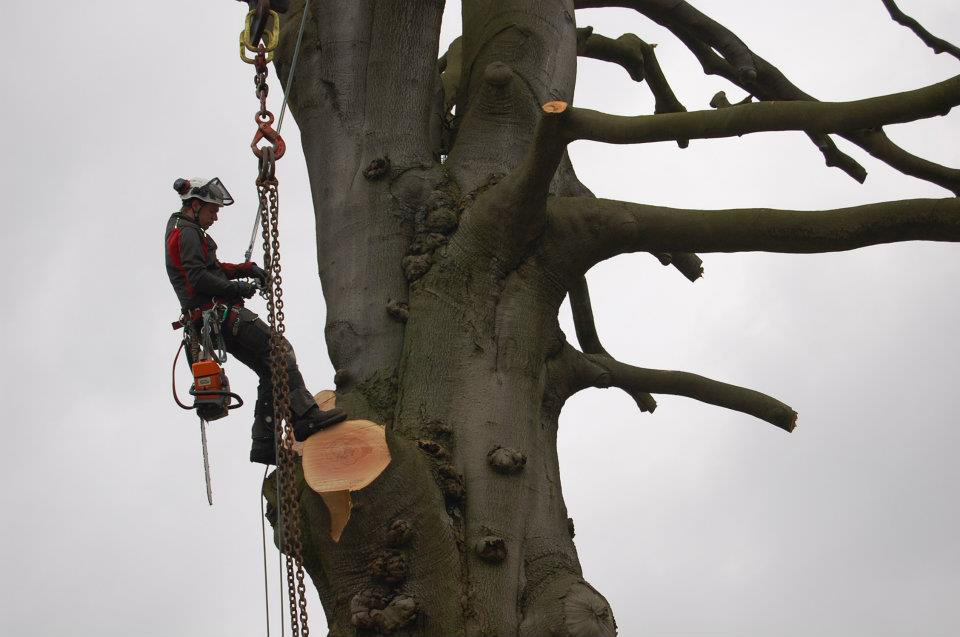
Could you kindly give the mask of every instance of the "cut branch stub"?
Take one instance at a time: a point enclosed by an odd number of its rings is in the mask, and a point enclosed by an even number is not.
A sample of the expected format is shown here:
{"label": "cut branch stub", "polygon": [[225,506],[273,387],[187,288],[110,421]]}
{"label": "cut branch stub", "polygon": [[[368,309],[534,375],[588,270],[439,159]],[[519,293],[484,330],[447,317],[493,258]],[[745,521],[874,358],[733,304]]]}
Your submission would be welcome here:
{"label": "cut branch stub", "polygon": [[543,104],[542,109],[546,114],[551,115],[563,113],[567,110],[568,103],[564,101],[551,101]]}
{"label": "cut branch stub", "polygon": [[375,619],[372,615],[373,611],[377,611],[386,608],[387,604],[387,597],[385,591],[377,587],[371,587],[363,590],[355,594],[350,601],[351,624],[356,627],[362,629],[371,629],[376,627],[376,623]]}
{"label": "cut branch stub", "polygon": [[616,623],[609,605],[605,599],[594,589],[585,582],[580,581],[571,586],[563,596],[563,615],[567,634],[572,635],[595,637],[616,636],[617,632]]}
{"label": "cut branch stub", "polygon": [[412,623],[417,618],[418,608],[416,600],[411,596],[404,594],[397,594],[383,610],[374,610],[369,613],[379,629],[386,634],[390,634]]}
{"label": "cut branch stub", "polygon": [[390,598],[389,594],[379,588],[374,587],[362,590],[351,598],[350,603],[351,624],[361,630],[376,630],[383,634],[390,634],[412,622],[417,616],[418,606],[414,598],[405,594],[398,594]]}
{"label": "cut branch stub", "polygon": [[389,526],[386,533],[386,544],[390,547],[400,547],[406,545],[412,536],[413,528],[410,522],[402,518],[396,518]]}
{"label": "cut branch stub", "polygon": [[369,571],[370,575],[374,580],[391,585],[396,585],[401,583],[407,578],[407,568],[403,555],[397,551],[391,550],[383,551],[372,560],[369,566]]}
{"label": "cut branch stub", "polygon": [[303,443],[303,469],[305,481],[317,493],[346,490],[353,491],[365,488],[391,463],[383,426],[368,420],[349,420],[316,433]]}
{"label": "cut branch stub", "polygon": [[488,463],[494,471],[501,474],[508,475],[516,474],[522,471],[527,461],[526,455],[515,449],[497,446],[488,452],[487,459]]}
{"label": "cut branch stub", "polygon": [[443,463],[438,468],[438,474],[443,492],[448,505],[453,506],[463,501],[466,496],[466,492],[462,475],[450,463]]}
{"label": "cut branch stub", "polygon": [[449,460],[449,454],[445,447],[438,442],[428,439],[418,439],[417,444],[420,449],[429,455],[439,460]]}
{"label": "cut branch stub", "polygon": [[[330,535],[334,542],[338,542],[350,517],[352,509],[351,491],[362,489],[379,476],[391,461],[383,427],[370,421],[353,420],[344,422],[316,433],[302,443],[296,443],[302,456],[302,465],[304,480],[311,489],[320,494],[330,513]],[[324,390],[313,396],[322,411],[332,409],[336,406],[336,394],[331,390]]]}
{"label": "cut branch stub", "polygon": [[500,537],[489,535],[480,538],[475,542],[474,547],[475,553],[484,561],[493,564],[501,563],[506,558],[507,550],[504,540]]}
{"label": "cut branch stub", "polygon": [[372,160],[363,172],[364,177],[369,180],[375,180],[380,178],[389,173],[391,167],[391,163],[388,156]]}

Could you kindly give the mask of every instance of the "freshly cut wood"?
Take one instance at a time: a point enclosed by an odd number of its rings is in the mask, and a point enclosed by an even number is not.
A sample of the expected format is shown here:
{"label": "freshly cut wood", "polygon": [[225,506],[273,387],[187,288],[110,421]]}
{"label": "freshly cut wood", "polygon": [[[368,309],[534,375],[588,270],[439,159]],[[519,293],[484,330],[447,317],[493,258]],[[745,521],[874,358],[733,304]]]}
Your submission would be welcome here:
{"label": "freshly cut wood", "polygon": [[[295,442],[293,449],[302,456],[302,465],[305,482],[320,495],[329,510],[331,523],[330,534],[334,542],[338,542],[350,518],[352,507],[351,491],[362,489],[378,477],[390,462],[391,458],[386,442],[384,427],[371,421],[361,420],[348,420],[314,434],[304,442]],[[322,411],[330,410],[336,407],[336,393],[332,390],[324,390],[313,396]]]}
{"label": "freshly cut wood", "polygon": [[331,538],[334,542],[338,542],[347,523],[349,521],[352,508],[352,501],[349,489],[341,491],[319,493],[327,507],[330,514],[330,532]]}
{"label": "freshly cut wood", "polygon": [[370,484],[389,464],[391,457],[386,443],[384,427],[374,422],[365,420],[348,420],[312,435],[302,446],[302,464],[305,481],[315,492],[322,493],[345,490],[350,491],[359,490]]}
{"label": "freshly cut wood", "polygon": [[334,390],[323,390],[317,393],[314,397],[321,411],[327,411],[336,407],[336,394]]}

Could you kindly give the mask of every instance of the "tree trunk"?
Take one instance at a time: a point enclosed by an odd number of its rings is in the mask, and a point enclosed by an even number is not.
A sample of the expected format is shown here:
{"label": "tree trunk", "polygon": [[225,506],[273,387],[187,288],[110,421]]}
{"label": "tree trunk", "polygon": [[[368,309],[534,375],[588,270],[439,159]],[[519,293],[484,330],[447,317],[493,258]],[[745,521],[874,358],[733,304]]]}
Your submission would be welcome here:
{"label": "tree trunk", "polygon": [[[312,5],[290,103],[302,133],[316,209],[318,264],[327,306],[326,340],[336,371],[338,402],[353,415],[385,423],[393,461],[378,481],[354,495],[354,513],[339,543],[330,540],[328,515],[319,497],[307,488],[301,492],[305,566],[321,596],[331,634],[492,635],[615,634],[613,619],[607,601],[583,581],[562,496],[556,449],[558,403],[547,401],[548,360],[562,350],[557,313],[566,291],[537,256],[538,227],[517,228],[486,213],[472,218],[476,199],[524,158],[543,101],[572,98],[576,65],[576,42],[572,2],[480,2],[465,7],[461,84],[458,93],[456,142],[449,151],[441,146],[444,115],[436,45],[443,2],[316,3]],[[277,75],[286,77],[303,5],[295,2],[285,21]]]}
{"label": "tree trunk", "polygon": [[[667,393],[680,393],[750,413],[790,430],[796,415],[788,407],[763,395],[691,375],[665,376],[613,362],[593,334],[582,275],[595,261],[625,251],[650,250],[695,280],[701,261],[669,232],[670,248],[658,251],[649,210],[597,208],[579,220],[570,211],[593,196],[578,182],[560,141],[599,135],[619,139],[567,104],[573,102],[578,44],[573,0],[477,0],[463,5],[463,37],[437,65],[442,0],[312,2],[290,103],[301,130],[316,215],[318,266],[327,307],[326,340],[336,374],[337,402],[353,416],[385,423],[393,462],[372,485],[354,494],[354,513],[339,542],[330,540],[328,514],[321,498],[299,482],[305,565],[320,595],[332,635],[382,634],[448,637],[452,635],[597,636],[617,634],[608,602],[583,579],[562,494],[556,448],[558,414],[567,396],[587,385],[614,385],[629,390],[643,410],[655,406],[639,378]],[[716,27],[676,7],[686,2],[622,2],[677,28],[678,36],[708,43],[702,54],[740,60],[731,75],[744,82],[762,82],[745,69],[735,41],[711,42]],[[294,0],[284,20],[276,74],[286,79],[304,3]],[[957,227],[927,215],[909,225],[916,238],[958,240]],[[570,292],[583,353],[568,345],[556,321],[560,304]],[[870,223],[836,230],[861,245],[898,239],[873,236]],[[707,120],[705,126],[681,126],[684,135],[727,133]],[[584,235],[603,243],[606,229],[617,235],[595,251],[579,251]],[[643,65],[652,83],[656,65],[650,46]],[[803,228],[796,229],[816,250],[821,238]],[[829,153],[828,129],[811,136]],[[767,109],[775,127],[782,121],[780,111]],[[878,129],[888,111],[876,109]],[[781,237],[776,216],[770,236]],[[940,180],[955,178],[944,168]]]}

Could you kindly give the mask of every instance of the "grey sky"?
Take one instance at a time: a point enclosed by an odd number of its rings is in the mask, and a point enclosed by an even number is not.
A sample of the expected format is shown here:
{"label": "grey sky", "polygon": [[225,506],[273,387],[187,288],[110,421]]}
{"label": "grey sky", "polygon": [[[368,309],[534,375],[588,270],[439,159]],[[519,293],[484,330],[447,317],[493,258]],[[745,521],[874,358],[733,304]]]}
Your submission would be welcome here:
{"label": "grey sky", "polygon": [[[0,540],[2,566],[0,633],[7,635],[262,635],[263,606],[258,489],[263,470],[246,462],[252,407],[210,427],[215,507],[205,505],[196,419],[171,403],[169,372],[178,336],[168,328],[177,311],[159,252],[163,223],[177,201],[169,185],[177,176],[218,175],[238,200],[213,230],[224,260],[240,261],[253,223],[255,163],[248,150],[255,107],[250,68],[238,61],[236,39],[244,8],[235,2],[102,2],[16,3],[6,10],[13,46],[4,89],[7,151],[1,155],[9,251],[0,384],[7,417]],[[707,255],[705,278],[693,284],[645,254],[605,262],[589,274],[601,336],[612,355],[639,365],[692,371],[770,393],[799,411],[799,427],[792,436],[752,418],[679,398],[660,397],[656,415],[639,414],[629,397],[614,390],[584,392],[571,401],[561,420],[560,450],[566,496],[586,577],[612,603],[622,635],[949,636],[960,634],[960,505],[958,499],[960,337],[958,333],[960,253],[955,245],[916,243],[823,256]],[[946,191],[900,175],[857,150],[851,152],[871,173],[863,187],[831,168],[801,133],[628,149],[580,142],[571,149],[580,178],[600,196],[684,207],[757,206],[820,209],[891,199],[947,196]],[[728,26],[805,90],[825,100],[853,99],[919,87],[957,74],[960,63],[931,51],[887,17],[880,0],[773,2],[702,0],[696,6]],[[289,150],[280,167],[287,322],[305,377],[315,391],[331,385],[306,177],[295,121],[283,124]],[[624,10],[578,11],[576,20],[611,38],[632,30],[653,43],[678,96],[689,109],[702,109],[721,88],[735,101],[743,94],[718,78],[704,78],[690,54],[669,34]],[[587,60],[581,64],[575,104],[625,114],[652,112],[648,91],[617,68]],[[960,167],[959,114],[889,129],[892,139],[931,160]],[[960,6],[948,0],[901,0],[901,6],[941,37],[960,42]],[[243,396],[254,396],[254,375],[231,361],[230,380]],[[459,6],[450,2],[444,44],[455,36]],[[276,560],[271,549],[273,618],[277,618]],[[271,104],[279,110],[280,88],[271,68]],[[318,635],[323,611],[314,598],[310,614]]]}

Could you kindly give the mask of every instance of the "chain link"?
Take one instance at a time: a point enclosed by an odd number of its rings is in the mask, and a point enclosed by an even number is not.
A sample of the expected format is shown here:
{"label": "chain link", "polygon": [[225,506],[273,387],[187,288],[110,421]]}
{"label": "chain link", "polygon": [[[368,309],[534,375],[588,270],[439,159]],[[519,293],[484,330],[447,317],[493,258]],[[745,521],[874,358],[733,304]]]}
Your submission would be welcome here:
{"label": "chain link", "polygon": [[[282,153],[282,139],[280,144],[261,148],[259,174],[256,182],[261,213],[261,229],[264,253],[264,267],[268,274],[266,294],[270,340],[269,364],[271,371],[274,425],[277,444],[277,475],[281,492],[279,530],[281,551],[284,555],[290,620],[292,637],[309,637],[308,619],[300,526],[299,494],[296,485],[295,469],[296,457],[292,447],[294,440],[291,417],[287,360],[290,355],[285,337],[285,321],[279,234],[278,182],[275,176],[275,162]],[[256,59],[255,87],[260,106],[256,119],[260,122],[273,122],[273,115],[266,107],[266,99],[269,92],[264,48],[261,42]]]}

